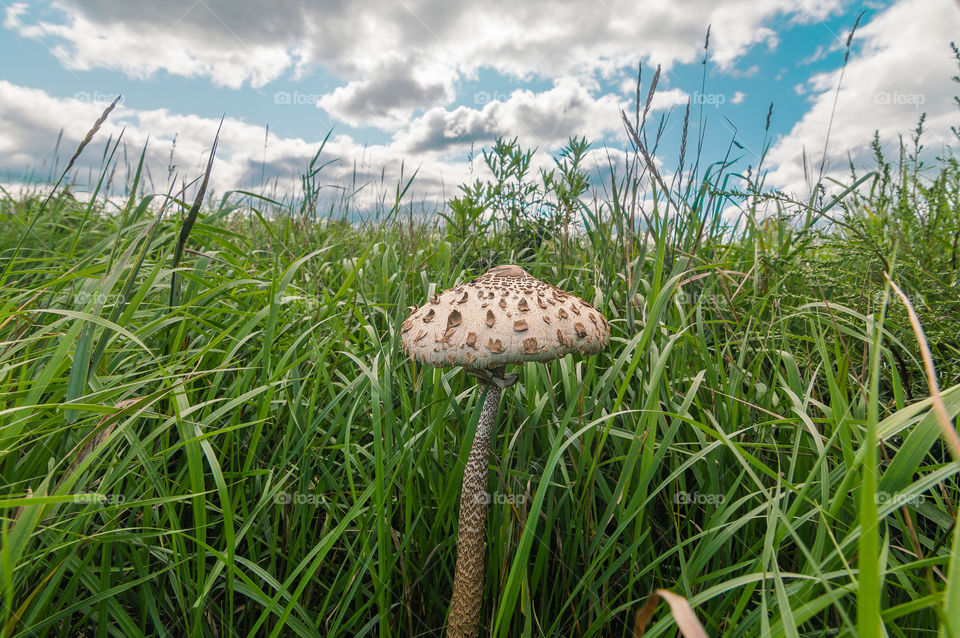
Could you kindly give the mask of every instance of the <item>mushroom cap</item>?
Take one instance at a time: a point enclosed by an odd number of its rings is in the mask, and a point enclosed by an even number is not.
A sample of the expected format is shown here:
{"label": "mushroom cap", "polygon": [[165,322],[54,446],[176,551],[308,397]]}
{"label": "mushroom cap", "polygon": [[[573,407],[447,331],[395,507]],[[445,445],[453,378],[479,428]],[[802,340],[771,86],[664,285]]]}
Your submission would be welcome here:
{"label": "mushroom cap", "polygon": [[493,268],[478,278],[458,285],[432,297],[426,304],[414,310],[401,327],[401,340],[405,352],[418,362],[437,367],[457,365],[473,369],[493,369],[508,364],[557,359],[569,353],[585,355],[597,353],[608,343],[609,325],[601,313],[583,300],[535,278],[518,266],[505,265]]}

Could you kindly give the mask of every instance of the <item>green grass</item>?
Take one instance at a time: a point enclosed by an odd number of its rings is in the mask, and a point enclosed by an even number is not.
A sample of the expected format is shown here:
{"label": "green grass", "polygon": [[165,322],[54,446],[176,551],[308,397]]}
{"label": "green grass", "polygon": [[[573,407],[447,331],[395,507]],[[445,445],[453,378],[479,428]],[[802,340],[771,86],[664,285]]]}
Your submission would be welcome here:
{"label": "green grass", "polygon": [[[952,636],[960,631],[944,600],[960,591],[957,464],[944,444],[914,335],[901,302],[885,293],[884,271],[907,292],[926,328],[949,419],[960,413],[960,311],[950,250],[960,229],[960,172],[951,158],[917,173],[877,170],[854,195],[797,202],[770,198],[723,163],[688,171],[672,185],[651,177],[638,147],[631,166],[610,171],[604,197],[584,204],[576,139],[550,182],[540,182],[506,161],[498,182],[468,186],[444,219],[407,220],[406,182],[376,223],[352,224],[235,193],[203,205],[178,198],[131,196],[115,210],[101,197],[86,205],[62,190],[47,203],[29,195],[0,200],[0,435],[0,582],[3,636],[439,636],[452,584],[460,480],[478,414],[476,384],[460,370],[423,368],[404,358],[397,338],[407,307],[496,263],[520,262],[535,276],[577,294],[603,311],[613,326],[610,347],[598,357],[522,366],[518,384],[504,392],[491,462],[488,563],[481,631],[497,636],[632,636],[635,613],[654,589],[667,589],[687,599],[711,636]],[[676,636],[674,620],[661,605],[645,636]],[[720,215],[733,202],[744,211],[735,230]],[[514,141],[493,149],[500,160],[525,154]],[[643,188],[653,196],[642,211],[631,204]]]}

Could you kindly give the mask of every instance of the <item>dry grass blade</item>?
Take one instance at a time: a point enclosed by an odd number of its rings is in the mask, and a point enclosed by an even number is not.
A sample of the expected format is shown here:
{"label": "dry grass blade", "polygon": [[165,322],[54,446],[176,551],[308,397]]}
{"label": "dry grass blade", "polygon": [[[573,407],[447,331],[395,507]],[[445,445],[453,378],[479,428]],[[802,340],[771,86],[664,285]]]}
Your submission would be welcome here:
{"label": "dry grass blade", "polygon": [[658,589],[651,594],[642,608],[636,612],[633,638],[642,638],[656,608],[660,597],[668,603],[671,613],[681,633],[684,638],[708,638],[706,631],[691,608],[686,598],[664,589]]}
{"label": "dry grass blade", "polygon": [[634,622],[633,638],[642,638],[649,623],[658,605],[659,600],[659,596],[655,591],[647,599],[643,607],[636,612]]}
{"label": "dry grass blade", "polygon": [[944,436],[956,461],[960,464],[960,437],[953,425],[947,411],[940,392],[930,350],[925,334],[917,316],[908,298],[886,273],[883,274],[906,308],[910,323],[918,342],[930,392],[934,411]]}

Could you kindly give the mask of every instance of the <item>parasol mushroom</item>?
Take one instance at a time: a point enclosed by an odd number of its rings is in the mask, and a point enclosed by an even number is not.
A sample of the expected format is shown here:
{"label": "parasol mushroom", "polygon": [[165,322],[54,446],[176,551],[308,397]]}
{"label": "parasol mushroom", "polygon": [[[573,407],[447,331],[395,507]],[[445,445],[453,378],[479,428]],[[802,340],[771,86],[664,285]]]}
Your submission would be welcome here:
{"label": "parasol mushroom", "polygon": [[447,638],[473,638],[477,634],[483,589],[487,496],[487,469],[491,438],[502,389],[516,382],[517,374],[505,374],[505,365],[536,361],[544,362],[570,354],[592,355],[605,347],[609,337],[609,326],[601,313],[581,299],[534,278],[519,266],[505,265],[493,268],[480,277],[435,295],[424,305],[414,310],[401,328],[401,340],[405,351],[417,362],[435,367],[462,366],[486,387],[486,394],[472,447],[465,467],[461,491],[455,573],[447,627]]}

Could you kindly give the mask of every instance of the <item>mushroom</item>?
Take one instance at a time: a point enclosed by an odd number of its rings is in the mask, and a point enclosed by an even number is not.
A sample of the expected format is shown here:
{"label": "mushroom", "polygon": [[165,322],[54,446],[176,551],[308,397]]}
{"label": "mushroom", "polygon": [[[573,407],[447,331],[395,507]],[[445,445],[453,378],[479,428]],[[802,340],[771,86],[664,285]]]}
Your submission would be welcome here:
{"label": "mushroom", "polygon": [[518,266],[504,265],[493,268],[478,278],[442,292],[425,305],[413,310],[400,331],[404,351],[417,362],[437,367],[459,365],[478,378],[486,392],[475,436],[464,471],[459,510],[456,566],[447,627],[447,638],[473,637],[477,635],[483,588],[487,496],[486,489],[491,437],[502,390],[516,382],[518,375],[504,373],[505,365],[536,361],[545,362],[572,353],[584,355],[597,353],[607,344],[610,327],[601,313],[584,301],[535,278]]}

